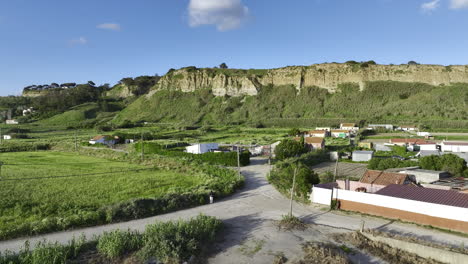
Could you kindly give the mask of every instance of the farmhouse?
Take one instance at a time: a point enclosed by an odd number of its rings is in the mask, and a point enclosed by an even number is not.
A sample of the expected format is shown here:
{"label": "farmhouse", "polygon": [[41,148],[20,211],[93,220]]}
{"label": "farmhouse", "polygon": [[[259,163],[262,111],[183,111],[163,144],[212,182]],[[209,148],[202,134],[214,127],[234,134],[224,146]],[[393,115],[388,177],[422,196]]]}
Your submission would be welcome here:
{"label": "farmhouse", "polygon": [[306,132],[305,137],[319,137],[323,138],[328,136],[328,131],[324,130],[312,130],[314,131],[310,131]]}
{"label": "farmhouse", "polygon": [[373,151],[353,151],[352,156],[352,161],[358,161],[356,162],[364,161],[366,162],[372,159],[373,155]]}
{"label": "farmhouse", "polygon": [[339,138],[346,138],[350,136],[348,135],[350,135],[348,130],[331,130],[331,133],[330,133],[332,137]]}
{"label": "farmhouse", "polygon": [[443,141],[441,144],[441,150],[444,152],[468,152],[468,142],[456,141]]}
{"label": "farmhouse", "polygon": [[117,138],[113,137],[109,135],[99,135],[97,136],[96,136],[89,141],[89,144],[93,144],[92,145],[96,144],[100,144],[109,145],[107,146],[115,145],[117,142]]}
{"label": "farmhouse", "polygon": [[449,173],[445,171],[438,171],[419,169],[413,169],[409,170],[403,170],[398,173],[402,173],[414,176],[417,183],[431,183],[439,180],[442,179],[451,177],[450,173]]}
{"label": "farmhouse", "polygon": [[341,123],[340,125],[340,129],[343,130],[351,131],[355,131],[359,130],[359,127],[356,126],[355,123]]}
{"label": "farmhouse", "polygon": [[219,145],[216,143],[198,143],[200,144],[196,144],[189,146],[186,147],[186,152],[188,153],[197,154],[201,154],[205,153],[210,152],[219,148]]}
{"label": "farmhouse", "polygon": [[311,149],[321,149],[325,148],[325,142],[323,138],[321,137],[306,137],[308,138],[304,138],[305,144]]}

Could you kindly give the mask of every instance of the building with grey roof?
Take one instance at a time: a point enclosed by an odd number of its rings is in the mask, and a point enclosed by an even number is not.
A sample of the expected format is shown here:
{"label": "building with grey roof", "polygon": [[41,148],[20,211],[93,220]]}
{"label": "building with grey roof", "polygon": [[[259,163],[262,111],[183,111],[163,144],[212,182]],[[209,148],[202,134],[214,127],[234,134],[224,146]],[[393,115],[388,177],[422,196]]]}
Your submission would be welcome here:
{"label": "building with grey roof", "polygon": [[399,172],[407,174],[412,175],[415,177],[417,183],[431,183],[439,180],[442,179],[451,177],[451,174],[445,171],[437,171],[421,169],[406,169],[408,170],[403,170]]}

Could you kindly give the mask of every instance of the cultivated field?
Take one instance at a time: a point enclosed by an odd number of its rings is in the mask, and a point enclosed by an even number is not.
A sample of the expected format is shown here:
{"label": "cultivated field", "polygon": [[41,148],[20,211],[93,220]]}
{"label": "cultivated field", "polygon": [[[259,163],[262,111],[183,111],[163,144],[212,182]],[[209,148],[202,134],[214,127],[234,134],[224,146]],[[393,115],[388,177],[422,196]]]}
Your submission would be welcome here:
{"label": "cultivated field", "polygon": [[97,221],[98,215],[96,211],[102,207],[135,198],[158,197],[168,193],[180,193],[189,191],[198,186],[206,180],[202,174],[196,173],[182,173],[175,170],[170,170],[155,169],[151,167],[118,161],[112,161],[105,159],[78,155],[73,153],[53,152],[18,152],[14,153],[0,153],[0,161],[4,163],[1,173],[0,191],[0,238],[7,236],[14,232],[22,233],[21,227],[34,223],[45,223],[52,218],[58,217],[65,227],[74,222],[79,225],[87,222],[91,224]]}

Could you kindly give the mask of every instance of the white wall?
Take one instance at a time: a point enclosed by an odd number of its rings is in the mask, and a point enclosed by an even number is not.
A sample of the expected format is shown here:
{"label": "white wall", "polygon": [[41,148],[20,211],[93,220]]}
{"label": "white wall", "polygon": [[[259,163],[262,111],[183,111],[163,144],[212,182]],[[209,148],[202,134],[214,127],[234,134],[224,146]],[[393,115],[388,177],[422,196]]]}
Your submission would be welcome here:
{"label": "white wall", "polygon": [[334,189],[337,199],[378,206],[411,212],[421,214],[442,218],[455,220],[468,222],[468,208],[465,208],[443,205],[423,202],[387,196],[375,194],[363,193],[338,189]]}
{"label": "white wall", "polygon": [[444,152],[468,152],[468,146],[460,145],[445,145],[443,142],[441,145],[441,150]]}
{"label": "white wall", "polygon": [[202,154],[218,148],[218,144],[216,143],[204,143],[202,144],[196,144],[191,146],[187,146],[186,148],[186,152],[196,154]]}
{"label": "white wall", "polygon": [[316,203],[326,205],[331,205],[331,198],[332,190],[330,189],[321,188],[317,187],[313,187],[312,190],[312,192],[310,196],[310,199],[312,203]]}
{"label": "white wall", "polygon": [[429,151],[437,150],[436,144],[421,144],[423,145],[419,145],[420,150],[431,150]]}

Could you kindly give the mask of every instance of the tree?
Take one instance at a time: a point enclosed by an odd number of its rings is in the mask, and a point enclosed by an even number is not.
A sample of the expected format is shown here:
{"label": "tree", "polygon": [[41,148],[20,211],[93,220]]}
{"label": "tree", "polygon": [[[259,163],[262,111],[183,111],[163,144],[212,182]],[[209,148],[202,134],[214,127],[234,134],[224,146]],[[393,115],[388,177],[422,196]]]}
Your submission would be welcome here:
{"label": "tree", "polygon": [[275,149],[275,154],[277,159],[282,160],[288,158],[294,157],[298,155],[300,155],[306,152],[307,151],[304,145],[299,142],[290,139],[286,139],[281,142]]}
{"label": "tree", "polygon": [[421,168],[431,170],[439,170],[446,171],[450,173],[455,176],[463,176],[467,168],[467,164],[465,160],[453,154],[445,154],[441,156],[432,155],[424,157],[420,159],[420,164]]}
{"label": "tree", "polygon": [[418,65],[420,64],[414,61],[410,61],[406,64],[411,65]]}
{"label": "tree", "polygon": [[229,67],[225,64],[227,63],[223,63],[218,66],[222,69],[226,69]]}
{"label": "tree", "polygon": [[330,171],[326,171],[325,173],[320,175],[319,177],[320,181],[320,183],[326,183],[333,182],[334,176],[334,174]]}
{"label": "tree", "polygon": [[301,131],[297,128],[292,128],[288,133],[289,136],[299,136],[301,133]]}

